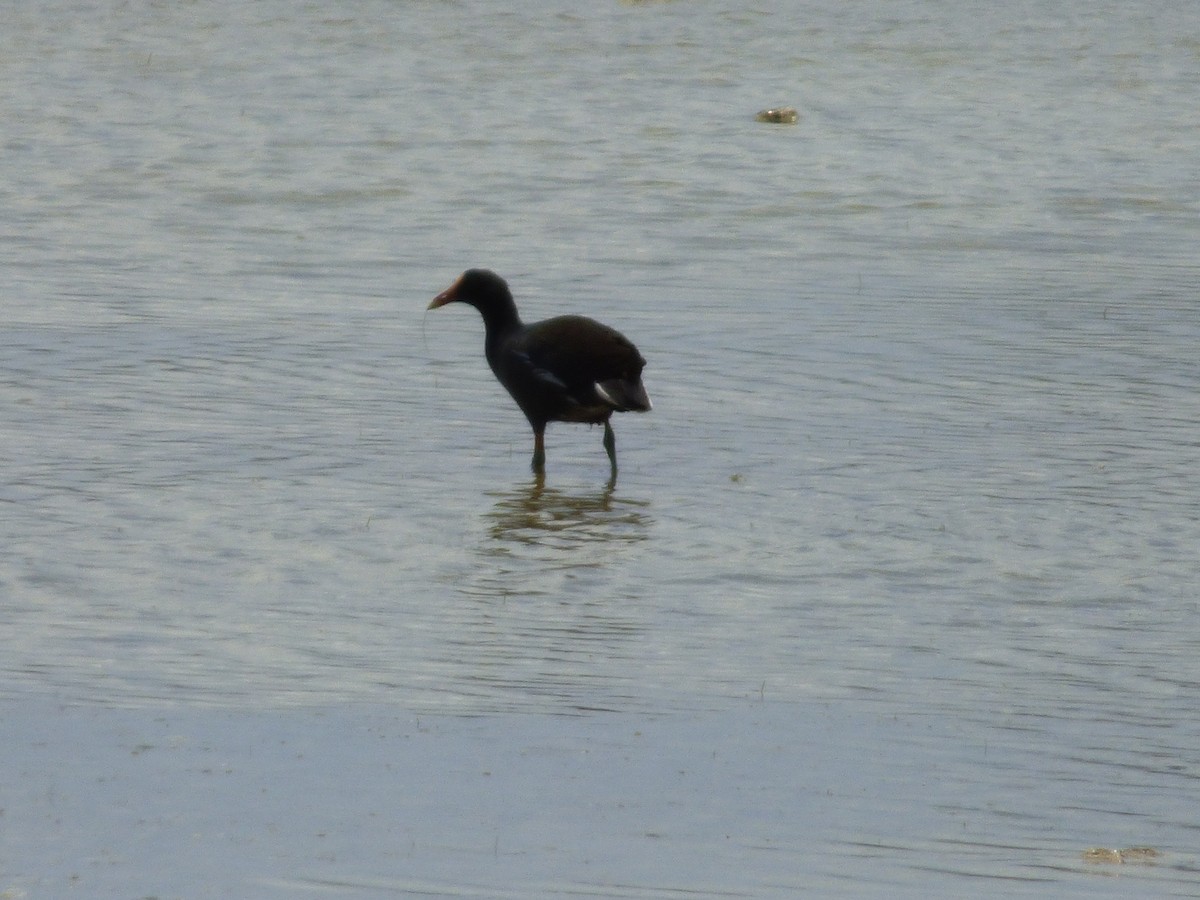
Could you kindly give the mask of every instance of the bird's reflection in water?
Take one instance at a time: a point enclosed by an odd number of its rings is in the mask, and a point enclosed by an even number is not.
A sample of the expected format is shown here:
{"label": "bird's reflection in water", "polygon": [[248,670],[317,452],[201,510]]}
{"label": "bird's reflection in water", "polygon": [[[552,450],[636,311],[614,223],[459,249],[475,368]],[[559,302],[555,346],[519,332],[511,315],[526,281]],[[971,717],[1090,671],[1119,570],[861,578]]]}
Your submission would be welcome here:
{"label": "bird's reflection in water", "polygon": [[598,564],[615,545],[639,542],[646,539],[652,519],[648,512],[649,501],[616,496],[615,477],[600,489],[587,493],[573,493],[546,486],[544,476],[538,476],[528,485],[493,495],[498,497],[494,507],[486,516],[490,520],[489,533],[494,542],[488,550],[489,554],[529,553],[540,548],[561,551],[576,549],[600,551],[596,553],[583,552],[576,558],[561,558],[560,562],[569,565]]}
{"label": "bird's reflection in water", "polygon": [[633,564],[652,527],[648,501],[619,497],[613,484],[579,493],[547,486],[543,478],[493,495],[495,505],[483,514],[484,533],[472,567],[456,585],[471,602],[458,607],[459,624],[445,651],[458,674],[458,687],[488,707],[550,712],[627,709],[638,702],[643,636],[649,628],[639,567]]}

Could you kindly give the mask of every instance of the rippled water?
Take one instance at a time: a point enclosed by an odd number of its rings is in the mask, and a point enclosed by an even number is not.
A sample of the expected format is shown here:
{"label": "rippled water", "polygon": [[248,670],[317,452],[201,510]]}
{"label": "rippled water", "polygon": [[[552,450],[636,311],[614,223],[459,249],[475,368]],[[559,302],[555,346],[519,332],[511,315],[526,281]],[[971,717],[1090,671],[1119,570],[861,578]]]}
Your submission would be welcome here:
{"label": "rippled water", "polygon": [[[443,717],[447,753],[507,757],[555,740],[710,775],[680,800],[648,774],[626,786],[676,829],[605,819],[616,869],[625,828],[648,830],[668,878],[641,867],[625,881],[592,878],[582,856],[553,857],[557,871],[494,873],[440,844],[444,864],[407,883],[385,854],[337,876],[349,894],[618,891],[789,895],[810,876],[827,895],[866,896],[903,884],[926,895],[1130,895],[1185,896],[1196,889],[1200,655],[1195,548],[1200,545],[1198,313],[1200,28],[1188,3],[969,5],[926,2],[737,7],[676,3],[486,5],[482,3],[202,4],[96,8],[65,2],[11,10],[0,40],[4,165],[0,202],[6,321],[0,340],[0,689],[10,722],[51,722],[59,705],[131,715],[251,716],[231,740],[338,705],[376,716]],[[481,322],[470,308],[423,312],[430,298],[469,265],[492,266],[510,280],[526,318],[585,311],[631,335],[646,357],[652,414],[617,417],[620,478],[610,486],[598,430],[551,425],[545,483],[528,474],[531,434],[483,364]],[[820,776],[800,787],[778,779],[811,758],[850,796],[833,831],[821,831]],[[1156,846],[1160,862],[1108,872],[1079,862],[1089,846]],[[0,891],[58,884],[9,846]],[[211,889],[296,891],[266,862]],[[696,730],[733,761],[736,778],[702,766]],[[762,125],[753,114],[786,103],[801,112],[796,126]],[[547,835],[584,821],[533,803]],[[720,850],[725,832],[758,824],[763,840]],[[38,835],[36,796],[6,815]],[[64,741],[112,741],[103,716]],[[718,857],[739,874],[719,879],[693,862]],[[600,777],[552,767],[550,785]],[[665,720],[653,742],[630,736]],[[304,890],[330,875],[313,863]],[[533,839],[517,856],[544,861]]]}

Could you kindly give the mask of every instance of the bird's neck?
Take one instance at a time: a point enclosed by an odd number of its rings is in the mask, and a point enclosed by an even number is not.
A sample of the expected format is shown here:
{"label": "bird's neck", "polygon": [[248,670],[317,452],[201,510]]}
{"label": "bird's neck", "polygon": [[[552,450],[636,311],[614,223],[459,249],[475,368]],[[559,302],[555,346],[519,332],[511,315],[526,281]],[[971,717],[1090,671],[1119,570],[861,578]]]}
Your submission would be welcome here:
{"label": "bird's neck", "polygon": [[493,303],[480,310],[484,321],[487,338],[489,345],[514,331],[519,330],[522,326],[514,301],[509,297],[500,302]]}

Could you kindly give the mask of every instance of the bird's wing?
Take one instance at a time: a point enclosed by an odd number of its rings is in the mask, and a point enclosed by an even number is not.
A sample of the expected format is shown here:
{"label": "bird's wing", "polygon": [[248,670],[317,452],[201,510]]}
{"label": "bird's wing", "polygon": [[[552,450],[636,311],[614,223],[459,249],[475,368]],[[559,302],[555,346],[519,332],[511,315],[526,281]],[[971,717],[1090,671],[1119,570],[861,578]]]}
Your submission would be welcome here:
{"label": "bird's wing", "polygon": [[582,316],[562,316],[536,324],[531,334],[534,340],[528,341],[522,349],[535,369],[549,374],[571,390],[590,388],[596,383],[616,378],[638,377],[642,361],[634,346],[617,331]]}
{"label": "bird's wing", "polygon": [[551,369],[547,367],[538,360],[534,355],[541,355],[523,351],[515,353],[517,360],[538,380],[557,389],[566,390],[568,385]]}

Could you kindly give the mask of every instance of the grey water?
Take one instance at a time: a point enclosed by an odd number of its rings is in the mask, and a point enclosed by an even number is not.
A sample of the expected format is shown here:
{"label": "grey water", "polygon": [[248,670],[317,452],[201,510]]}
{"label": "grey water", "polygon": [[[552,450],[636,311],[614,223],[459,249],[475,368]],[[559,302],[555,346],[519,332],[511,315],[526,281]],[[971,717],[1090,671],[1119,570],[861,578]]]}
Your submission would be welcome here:
{"label": "grey water", "polygon": [[[68,1],[9,7],[0,34],[0,273],[0,751],[25,762],[1,784],[0,892],[59,897],[69,882],[93,896],[487,895],[736,896],[1196,896],[1200,823],[1200,473],[1200,175],[1200,22],[1190,4],[895,2],[495,4],[472,2],[92,4]],[[382,719],[398,745],[434,727],[453,766],[364,764],[361,777],[382,791],[393,777],[456,796],[433,829],[478,837],[467,850],[448,838],[399,860],[381,849],[337,867],[311,835],[246,829],[304,866],[210,842],[211,866],[165,873],[147,850],[98,866],[104,848],[81,835],[80,861],[31,852],[56,826],[40,792],[90,742],[100,779],[123,734],[166,716],[231,747],[270,745],[272,728],[330,749]],[[529,474],[532,433],[484,364],[480,318],[468,307],[424,308],[470,265],[505,275],[527,320],[580,311],[621,329],[643,352],[653,413],[614,419],[621,473],[611,485],[598,429],[551,425],[544,483]],[[486,768],[506,759],[530,834],[480,827],[457,776]],[[1102,867],[1081,858],[1090,847],[1155,847],[1153,863]],[[107,811],[82,788],[73,815],[80,835],[107,832]],[[523,769],[549,745],[604,761]],[[796,125],[760,124],[756,111],[794,105]],[[297,816],[314,784],[347,798],[310,772],[291,795]],[[547,800],[522,781],[580,792],[574,804]],[[662,780],[685,770],[704,781],[673,795]],[[611,868],[597,877],[587,844],[603,847]],[[334,782],[364,790],[351,765]],[[197,798],[177,782],[177,808]]]}

